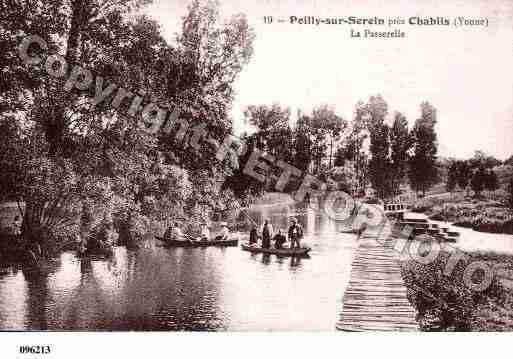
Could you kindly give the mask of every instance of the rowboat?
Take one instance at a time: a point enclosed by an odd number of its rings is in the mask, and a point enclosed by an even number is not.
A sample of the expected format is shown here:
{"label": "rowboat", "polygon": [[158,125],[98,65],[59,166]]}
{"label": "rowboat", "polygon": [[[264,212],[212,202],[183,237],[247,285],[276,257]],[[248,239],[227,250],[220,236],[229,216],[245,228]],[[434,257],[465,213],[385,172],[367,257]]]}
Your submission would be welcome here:
{"label": "rowboat", "polygon": [[211,247],[209,246],[223,247],[238,246],[238,239],[224,240],[211,240],[207,241],[203,240],[189,240],[185,241],[173,240],[166,240],[162,237],[156,236],[155,238],[165,243],[161,246],[168,248],[175,247]]}
{"label": "rowboat", "polygon": [[112,246],[97,246],[99,247],[84,249],[86,250],[78,249],[77,252],[77,256],[80,257],[95,256],[112,257],[114,254],[114,250]]}
{"label": "rowboat", "polygon": [[340,233],[347,234],[360,234],[362,231],[359,229],[349,228],[345,228],[340,231]]}
{"label": "rowboat", "polygon": [[296,248],[292,249],[288,248],[277,249],[273,248],[264,248],[242,244],[242,249],[250,252],[255,253],[274,254],[280,256],[306,256],[310,252],[311,248],[307,247],[301,248]]}

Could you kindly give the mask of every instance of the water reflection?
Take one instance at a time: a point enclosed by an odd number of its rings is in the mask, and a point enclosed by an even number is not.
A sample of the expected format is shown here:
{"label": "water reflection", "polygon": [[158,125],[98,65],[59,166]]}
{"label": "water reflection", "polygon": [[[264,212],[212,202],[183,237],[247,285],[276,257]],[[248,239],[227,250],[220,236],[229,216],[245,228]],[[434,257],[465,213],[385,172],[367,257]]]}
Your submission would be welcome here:
{"label": "water reflection", "polygon": [[250,216],[260,225],[264,218],[270,218],[274,227],[286,229],[291,215],[296,215],[305,229],[305,241],[312,247],[311,258],[288,258],[244,252],[239,248],[184,248],[166,249],[149,245],[137,251],[129,251],[118,247],[112,260],[89,258],[79,259],[72,253],[64,253],[58,262],[43,272],[9,273],[0,278],[0,329],[102,330],[334,330],[343,292],[349,279],[351,256],[356,243],[353,236],[339,233],[334,223],[310,210],[299,216],[291,206],[265,207],[252,210]]}

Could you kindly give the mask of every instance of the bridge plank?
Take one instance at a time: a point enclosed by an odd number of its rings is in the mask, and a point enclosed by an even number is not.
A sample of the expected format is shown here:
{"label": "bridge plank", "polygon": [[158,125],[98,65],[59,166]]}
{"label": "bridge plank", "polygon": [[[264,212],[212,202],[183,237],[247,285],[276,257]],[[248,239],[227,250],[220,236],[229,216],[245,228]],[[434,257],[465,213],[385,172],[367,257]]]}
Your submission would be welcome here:
{"label": "bridge plank", "polygon": [[[402,278],[399,262],[399,254],[394,251],[394,239],[388,239],[382,234],[360,236],[360,242],[353,259],[351,277],[343,299],[343,307],[337,329],[345,331],[417,331],[416,312],[407,299],[407,291]],[[386,230],[381,233],[391,233]]]}

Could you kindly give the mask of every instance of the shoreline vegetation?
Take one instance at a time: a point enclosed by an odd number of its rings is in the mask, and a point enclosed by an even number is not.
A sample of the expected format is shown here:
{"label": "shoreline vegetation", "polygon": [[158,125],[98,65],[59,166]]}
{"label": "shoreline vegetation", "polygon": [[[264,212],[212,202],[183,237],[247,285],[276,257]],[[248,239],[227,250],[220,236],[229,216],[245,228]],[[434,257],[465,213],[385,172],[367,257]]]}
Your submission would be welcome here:
{"label": "shoreline vegetation", "polygon": [[[148,234],[161,233],[174,222],[187,234],[199,233],[201,222],[227,221],[233,228],[246,228],[251,219],[243,211],[253,203],[266,205],[276,200],[291,204],[289,193],[306,194],[295,212],[302,213],[315,190],[342,191],[356,198],[377,198],[387,201],[403,194],[428,194],[433,187],[445,184],[449,197],[427,197],[416,204],[414,210],[479,230],[513,234],[513,156],[502,162],[480,151],[465,161],[438,157],[437,108],[427,99],[419,99],[418,116],[409,119],[376,93],[353,104],[317,104],[308,111],[281,103],[248,105],[238,119],[253,129],[234,138],[234,119],[231,112],[236,93],[236,80],[253,58],[255,34],[243,13],[223,20],[217,1],[192,0],[183,19],[183,25],[174,42],[165,41],[159,22],[140,14],[146,1],[128,0],[115,7],[106,0],[74,4],[57,0],[51,4],[27,2],[6,10],[0,26],[5,59],[9,59],[3,71],[3,86],[0,99],[0,202],[22,202],[25,206],[0,207],[0,227],[10,227],[16,214],[22,219],[16,230],[0,234],[0,266],[8,265],[12,260],[37,264],[57,256],[69,245],[92,250],[115,244],[137,249]],[[476,299],[462,288],[453,290],[451,282],[438,276],[438,262],[428,269],[405,263],[405,278],[437,291],[451,305],[438,309],[418,296],[412,297],[423,313],[441,317],[442,328],[473,328],[468,314],[490,299],[509,303],[510,295],[498,287]],[[175,108],[180,115],[165,131],[153,126],[160,116],[159,108]],[[354,106],[353,118],[343,118],[337,107]],[[483,254],[487,261],[513,263],[513,259]],[[483,191],[500,195],[494,199],[483,199]],[[470,199],[463,194],[471,188],[476,199]],[[208,138],[218,144],[214,152]],[[454,195],[456,186],[463,192]]]}
{"label": "shoreline vegetation", "polygon": [[419,200],[412,209],[413,212],[422,213],[426,214],[431,220],[451,222],[456,227],[470,228],[476,231],[497,234],[508,234],[513,235],[513,213],[499,196],[492,198],[471,198],[461,192],[458,193],[426,198]]}
{"label": "shoreline vegetation", "polygon": [[[417,320],[422,331],[513,331],[513,282],[508,278],[513,278],[513,256],[494,253],[480,252],[471,253],[459,261],[450,275],[444,275],[444,269],[450,257],[450,252],[442,251],[435,261],[429,264],[422,264],[411,259],[401,263],[402,275],[407,289],[409,301],[417,311]],[[482,261],[499,273],[502,277],[494,276],[491,285],[482,292],[472,290],[466,286],[463,280],[463,273],[468,264],[476,261]],[[472,279],[474,283],[480,283],[482,272],[478,271]],[[499,280],[502,278],[510,281]]]}

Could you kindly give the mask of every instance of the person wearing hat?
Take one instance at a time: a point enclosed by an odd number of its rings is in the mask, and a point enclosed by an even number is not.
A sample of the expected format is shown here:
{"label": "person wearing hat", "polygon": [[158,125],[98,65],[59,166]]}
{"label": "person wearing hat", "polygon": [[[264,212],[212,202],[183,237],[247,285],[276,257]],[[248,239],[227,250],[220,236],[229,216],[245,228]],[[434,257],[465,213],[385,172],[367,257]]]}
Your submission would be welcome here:
{"label": "person wearing hat", "polygon": [[262,230],[262,248],[270,248],[271,239],[273,236],[273,229],[272,224],[271,224],[269,219],[265,219],[264,224]]}
{"label": "person wearing hat", "polygon": [[184,236],[182,231],[178,222],[175,221],[172,226],[169,227],[166,231],[164,238],[167,241],[171,240],[180,241],[187,241],[187,238]]}
{"label": "person wearing hat", "polygon": [[300,248],[300,239],[302,238],[303,234],[303,230],[301,226],[296,218],[292,218],[291,223],[288,230],[288,235],[290,242],[290,248],[293,249],[294,247],[299,248]]}
{"label": "person wearing hat", "polygon": [[256,224],[252,226],[250,233],[249,245],[256,245],[258,242],[258,233],[257,226]]}
{"label": "person wearing hat", "polygon": [[229,239],[229,234],[228,224],[225,222],[221,222],[222,229],[221,230],[219,233],[219,235],[214,239],[218,241],[227,240]]}

